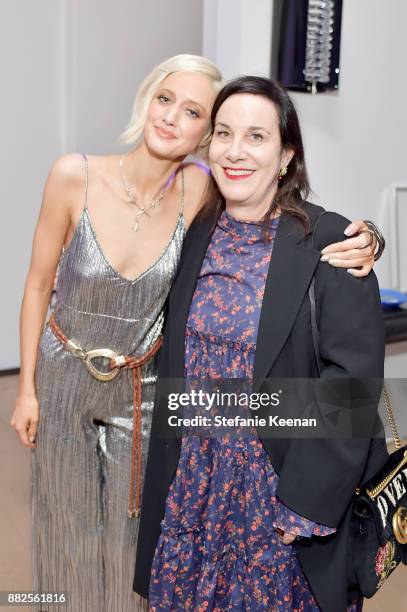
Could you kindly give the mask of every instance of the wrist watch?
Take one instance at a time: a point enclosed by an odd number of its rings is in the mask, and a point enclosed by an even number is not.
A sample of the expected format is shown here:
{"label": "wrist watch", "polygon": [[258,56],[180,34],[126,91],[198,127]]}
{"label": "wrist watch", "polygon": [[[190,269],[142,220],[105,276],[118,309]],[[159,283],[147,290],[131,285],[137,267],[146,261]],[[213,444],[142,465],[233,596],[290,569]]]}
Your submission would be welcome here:
{"label": "wrist watch", "polygon": [[378,261],[383,253],[386,243],[383,235],[377,225],[373,221],[369,220],[363,220],[371,233],[375,236],[377,243],[376,247],[376,251],[374,254],[374,261]]}

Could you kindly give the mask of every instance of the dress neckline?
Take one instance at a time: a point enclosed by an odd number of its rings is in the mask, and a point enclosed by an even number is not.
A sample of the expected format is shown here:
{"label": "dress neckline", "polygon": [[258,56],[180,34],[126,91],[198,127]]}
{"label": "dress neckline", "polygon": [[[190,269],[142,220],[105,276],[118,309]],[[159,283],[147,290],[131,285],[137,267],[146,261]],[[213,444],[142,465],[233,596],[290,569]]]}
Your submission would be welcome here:
{"label": "dress neckline", "polygon": [[[237,219],[224,209],[219,217],[217,225],[226,232],[231,232],[240,236],[246,236],[249,234],[261,235],[264,229],[264,224],[260,221],[248,221]],[[279,216],[269,220],[269,228],[272,230],[276,230],[279,224],[280,216]]]}
{"label": "dress neckline", "polygon": [[148,274],[152,270],[154,269],[165,256],[174,240],[180,224],[184,219],[184,215],[182,211],[179,212],[176,224],[173,232],[169,240],[157,258],[143,271],[133,278],[129,278],[122,275],[111,263],[98,239],[88,208],[85,208],[83,212],[86,214],[86,218],[92,235],[97,248],[105,263],[112,273],[123,281],[132,285],[135,284]]}

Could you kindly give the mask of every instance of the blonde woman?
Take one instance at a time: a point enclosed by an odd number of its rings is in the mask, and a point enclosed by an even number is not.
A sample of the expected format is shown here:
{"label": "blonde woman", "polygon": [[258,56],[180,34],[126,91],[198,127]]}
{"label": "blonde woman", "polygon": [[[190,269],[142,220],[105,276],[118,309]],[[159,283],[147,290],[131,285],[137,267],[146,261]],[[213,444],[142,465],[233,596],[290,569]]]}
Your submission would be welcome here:
{"label": "blonde woman", "polygon": [[[33,541],[35,588],[40,591],[68,591],[68,609],[73,611],[130,612],[147,606],[131,591],[145,463],[153,404],[157,354],[160,347],[164,304],[175,274],[185,233],[198,210],[207,181],[207,173],[196,164],[182,164],[185,158],[207,144],[212,104],[222,84],[218,68],[200,56],[180,55],[163,62],[142,82],[124,140],[133,147],[125,156],[97,156],[68,155],[56,161],[48,178],[34,240],[32,259],[25,289],[21,315],[21,374],[19,394],[12,422],[25,446],[33,449]],[[48,325],[43,330],[57,265],[59,269],[56,306]],[[371,268],[372,248],[356,251],[355,265]],[[352,239],[348,246],[359,248],[366,242],[366,235]],[[351,230],[363,229],[361,221]]]}

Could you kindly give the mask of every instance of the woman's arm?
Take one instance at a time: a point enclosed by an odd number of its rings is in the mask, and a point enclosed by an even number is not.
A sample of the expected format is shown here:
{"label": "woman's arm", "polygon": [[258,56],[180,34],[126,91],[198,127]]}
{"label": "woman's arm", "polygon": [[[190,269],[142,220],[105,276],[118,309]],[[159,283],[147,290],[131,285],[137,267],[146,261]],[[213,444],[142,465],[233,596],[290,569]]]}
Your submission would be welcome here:
{"label": "woman's arm", "polygon": [[31,448],[35,448],[34,439],[36,434],[39,412],[34,380],[38,346],[50,300],[57,266],[64,243],[68,236],[75,207],[81,204],[80,199],[83,192],[83,160],[77,155],[62,157],[54,163],[46,182],[41,209],[34,236],[30,268],[26,279],[20,317],[20,374],[18,396],[14,413],[10,423],[16,430],[23,444]]}

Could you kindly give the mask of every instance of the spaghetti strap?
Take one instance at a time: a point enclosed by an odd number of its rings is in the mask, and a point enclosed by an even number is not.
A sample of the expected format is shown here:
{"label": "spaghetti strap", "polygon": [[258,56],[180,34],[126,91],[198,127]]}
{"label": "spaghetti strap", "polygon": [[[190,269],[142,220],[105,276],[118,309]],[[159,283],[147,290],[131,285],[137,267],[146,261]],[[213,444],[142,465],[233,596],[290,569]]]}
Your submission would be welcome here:
{"label": "spaghetti strap", "polygon": [[179,214],[182,215],[184,210],[184,202],[185,198],[184,191],[185,184],[184,183],[184,178],[183,165],[181,165],[178,170],[177,170],[172,173],[167,181],[164,186],[164,190],[166,191],[169,187],[177,175],[178,171],[182,172],[181,173],[181,190],[180,209]]}
{"label": "spaghetti strap", "polygon": [[184,172],[182,166],[181,168],[181,196],[180,211],[180,215],[182,215],[184,210],[185,195],[185,191]]}
{"label": "spaghetti strap", "polygon": [[81,224],[81,222],[85,215],[85,210],[87,215],[89,214],[87,206],[88,192],[88,161],[87,156],[83,153],[81,153],[84,163],[85,174],[84,179],[84,200],[82,204],[82,211],[78,221],[75,224],[72,235],[68,243],[62,246],[62,253],[64,254],[67,250],[76,234],[79,230],[78,229]]}
{"label": "spaghetti strap", "polygon": [[86,154],[82,153],[83,161],[84,159],[85,171],[85,194],[83,210],[87,209],[88,186],[88,173],[89,175],[88,168],[88,160]]}

